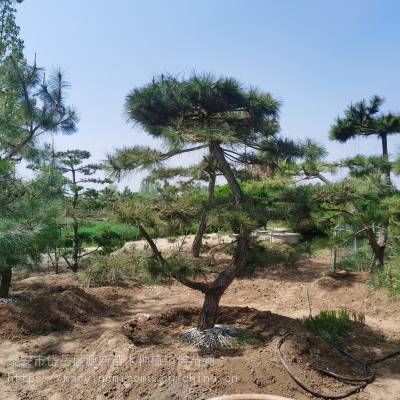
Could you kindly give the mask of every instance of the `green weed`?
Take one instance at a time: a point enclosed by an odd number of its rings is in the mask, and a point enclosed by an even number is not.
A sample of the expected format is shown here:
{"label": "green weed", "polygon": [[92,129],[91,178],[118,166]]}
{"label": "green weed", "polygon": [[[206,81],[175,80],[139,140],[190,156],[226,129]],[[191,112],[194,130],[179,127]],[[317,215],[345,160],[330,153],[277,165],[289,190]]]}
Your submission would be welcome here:
{"label": "green weed", "polygon": [[372,259],[372,255],[371,250],[369,246],[364,246],[356,251],[348,254],[340,261],[336,265],[336,269],[348,270],[357,272],[358,271],[366,271],[370,269]]}
{"label": "green weed", "polygon": [[352,313],[346,310],[324,310],[315,316],[310,316],[303,319],[303,322],[305,326],[325,341],[337,347],[341,345],[343,338],[351,329],[355,324],[360,325],[365,325],[365,316],[361,313]]}
{"label": "green weed", "polygon": [[386,248],[385,255],[385,264],[383,268],[377,269],[372,272],[371,277],[371,283],[373,287],[378,288],[383,288],[388,290],[389,294],[394,297],[400,300],[400,244],[395,243]]}

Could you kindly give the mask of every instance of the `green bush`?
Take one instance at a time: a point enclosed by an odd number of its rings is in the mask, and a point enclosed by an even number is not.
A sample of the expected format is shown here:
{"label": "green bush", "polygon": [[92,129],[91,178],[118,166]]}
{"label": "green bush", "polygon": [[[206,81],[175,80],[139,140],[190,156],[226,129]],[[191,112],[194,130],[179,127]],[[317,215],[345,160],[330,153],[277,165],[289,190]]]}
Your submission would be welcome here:
{"label": "green bush", "polygon": [[124,253],[122,252],[115,255],[109,256],[98,254],[93,255],[85,259],[82,265],[82,271],[77,274],[79,280],[87,287],[111,286],[120,284],[125,281],[131,281],[136,279],[136,269],[137,259],[135,255]]}
{"label": "green bush", "polygon": [[336,264],[336,269],[348,270],[357,272],[358,271],[366,271],[370,269],[372,259],[372,255],[370,247],[366,245],[358,249],[357,251],[348,253],[345,257]]}
{"label": "green bush", "polygon": [[[296,268],[298,264],[304,257],[309,256],[309,249],[307,245],[303,243],[293,245],[272,243],[266,241],[254,243],[250,247],[249,252],[244,266],[240,273],[240,276],[251,276],[256,268],[270,268],[275,267]],[[233,254],[234,249],[233,245],[227,249],[229,254]]]}
{"label": "green bush", "polygon": [[166,284],[171,282],[173,277],[182,276],[194,276],[202,273],[213,264],[210,259],[194,259],[178,253],[165,258],[166,266],[162,265],[146,251],[133,253],[120,252],[117,254],[111,255],[95,254],[85,259],[82,265],[82,271],[77,274],[78,279],[87,287],[112,286],[120,284],[123,282],[132,281],[140,282],[146,284]]}
{"label": "green bush", "polygon": [[106,228],[99,233],[94,235],[93,239],[97,246],[101,247],[100,253],[104,255],[108,255],[119,248],[122,247],[125,241],[122,234],[118,232],[114,231],[110,228]]}
{"label": "green bush", "polygon": [[400,245],[394,245],[386,250],[386,255],[385,266],[381,269],[374,270],[371,276],[371,282],[374,287],[379,288],[383,288],[387,289],[392,296],[400,299]]}
{"label": "green bush", "polygon": [[178,253],[170,256],[165,259],[166,263],[166,267],[161,266],[159,262],[152,257],[147,257],[143,256],[137,259],[137,265],[138,277],[143,283],[152,284],[161,284],[170,283],[173,277],[182,276],[180,277],[195,276],[205,272],[212,265],[212,261],[209,259],[195,259]]}
{"label": "green bush", "polygon": [[337,347],[341,345],[344,335],[350,331],[354,324],[365,325],[365,316],[360,313],[351,313],[346,310],[334,310],[330,311],[324,310],[317,315],[304,318],[303,322],[305,326],[319,336],[325,341]]}
{"label": "green bush", "polygon": [[167,261],[168,267],[169,272],[175,276],[194,276],[200,274],[204,271],[211,266],[211,260],[207,258],[203,259],[196,259],[191,257],[187,257],[182,254],[177,253],[168,257]]}
{"label": "green bush", "polygon": [[147,257],[143,256],[138,258],[136,262],[137,272],[137,278],[145,284],[163,284],[168,283],[170,279],[165,275],[165,271],[158,261],[153,257]]}
{"label": "green bush", "polygon": [[[105,232],[112,232],[112,234],[119,237],[123,242],[130,241],[139,240],[140,236],[138,228],[133,225],[128,225],[114,221],[89,221],[79,228],[79,232],[83,247],[97,246],[96,238],[100,237]],[[66,227],[62,229],[62,238],[66,247],[71,246],[71,242],[70,238],[71,234],[71,227]]]}

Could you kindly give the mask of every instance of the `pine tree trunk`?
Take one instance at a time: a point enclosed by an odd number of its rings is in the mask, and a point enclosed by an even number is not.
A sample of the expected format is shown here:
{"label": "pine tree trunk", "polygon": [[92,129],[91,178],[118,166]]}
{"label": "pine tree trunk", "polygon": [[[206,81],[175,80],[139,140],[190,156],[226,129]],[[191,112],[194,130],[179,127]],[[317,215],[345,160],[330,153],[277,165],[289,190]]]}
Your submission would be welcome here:
{"label": "pine tree trunk", "polygon": [[6,267],[8,268],[4,268],[1,272],[0,296],[2,298],[7,298],[9,295],[9,290],[11,285],[12,273],[12,268],[10,267]]}
{"label": "pine tree trunk", "polygon": [[220,299],[223,293],[219,290],[211,290],[206,293],[202,308],[200,313],[198,325],[198,329],[202,331],[204,330],[213,328],[217,320]]}
{"label": "pine tree trunk", "polygon": [[140,232],[149,245],[153,254],[154,257],[158,260],[161,265],[165,265],[165,261],[162,255],[158,249],[157,246],[148,233],[142,224],[138,219],[136,222],[138,226]]}
{"label": "pine tree trunk", "polygon": [[209,209],[212,203],[214,196],[214,191],[216,178],[215,173],[211,173],[209,178],[208,191],[208,196],[207,203],[203,212],[201,220],[192,245],[192,253],[193,257],[197,258],[200,256],[200,252],[202,243],[202,240],[207,228],[208,217]]}
{"label": "pine tree trunk", "polygon": [[73,262],[71,268],[71,270],[75,273],[78,271],[79,265],[77,262]]}
{"label": "pine tree trunk", "polygon": [[380,234],[377,240],[376,235],[372,228],[367,229],[367,234],[369,245],[371,246],[373,253],[373,259],[371,267],[371,272],[377,269],[383,268],[384,264],[384,254],[386,246],[387,238],[387,225],[383,224],[381,228]]}
{"label": "pine tree trunk", "polygon": [[194,239],[192,245],[192,254],[194,258],[199,258],[200,256],[201,244],[202,246],[202,240],[207,228],[208,215],[207,211],[204,211]]}
{"label": "pine tree trunk", "polygon": [[77,221],[75,220],[73,224],[73,252],[72,257],[73,261],[71,267],[72,270],[75,274],[78,270],[79,266],[79,259],[80,245],[79,230],[79,226]]}
{"label": "pine tree trunk", "polygon": [[[230,285],[243,266],[247,256],[248,252],[250,237],[250,233],[245,223],[239,221],[239,232],[237,245],[233,261],[225,270],[221,272],[212,284],[209,290],[205,291],[205,300],[200,315],[198,327],[200,330],[209,329],[213,327],[216,321],[218,314],[219,301],[224,292]],[[241,188],[236,179],[235,175],[225,157],[223,151],[218,142],[210,142],[210,152],[218,163],[218,167],[226,179],[235,200],[237,210],[242,212],[244,197]]]}
{"label": "pine tree trunk", "polygon": [[385,247],[383,246],[374,250],[374,255],[372,265],[372,271],[375,271],[383,268],[384,266],[384,255]]}
{"label": "pine tree trunk", "polygon": [[[222,282],[225,289],[227,288],[242,267],[244,263],[248,253],[250,238],[250,232],[246,225],[240,220],[239,225],[238,245],[237,243],[234,259],[234,265],[218,278]],[[210,145],[210,152],[218,162],[218,166],[226,179],[235,200],[237,210],[240,212],[243,210],[243,203],[244,197],[240,186],[231,168],[224,155],[223,150],[218,143],[212,142]],[[226,286],[225,285],[225,281],[229,281]]]}
{"label": "pine tree trunk", "polygon": [[[378,246],[374,250],[374,256],[372,266],[372,271],[383,268],[384,264],[384,256],[385,248],[387,243],[388,235],[388,228],[389,222],[387,219],[381,226],[380,234],[377,242]],[[382,145],[382,155],[385,161],[388,162],[389,158],[387,138],[387,133],[381,135]],[[383,173],[389,183],[391,183],[391,169],[390,164],[384,167]]]}
{"label": "pine tree trunk", "polygon": [[[382,156],[384,160],[388,162],[389,158],[388,149],[387,139],[387,135],[386,133],[381,135],[382,145]],[[390,182],[390,166],[385,166],[383,172],[383,173]]]}

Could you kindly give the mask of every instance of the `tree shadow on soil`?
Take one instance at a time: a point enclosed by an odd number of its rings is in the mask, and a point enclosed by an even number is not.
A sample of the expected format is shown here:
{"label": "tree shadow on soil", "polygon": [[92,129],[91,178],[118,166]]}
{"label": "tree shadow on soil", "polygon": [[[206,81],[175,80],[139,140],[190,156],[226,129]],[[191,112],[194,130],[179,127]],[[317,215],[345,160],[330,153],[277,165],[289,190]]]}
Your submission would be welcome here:
{"label": "tree shadow on soil", "polygon": [[280,265],[278,266],[266,268],[257,268],[252,276],[245,278],[250,279],[266,279],[280,281],[295,282],[299,282],[306,283],[314,281],[325,275],[327,271],[327,266],[323,264],[309,260],[305,260],[300,266],[296,267],[292,267]]}
{"label": "tree shadow on soil", "polygon": [[311,283],[317,281],[324,280],[334,282],[333,284],[329,285],[332,290],[344,286],[350,287],[356,283],[365,283],[368,279],[368,274],[364,273],[345,271],[332,272],[326,265],[309,260],[306,265],[303,265],[296,268],[288,267],[279,267],[264,269],[257,269],[255,273],[252,277],[246,277],[246,279],[256,280],[265,279],[279,282],[300,283]]}

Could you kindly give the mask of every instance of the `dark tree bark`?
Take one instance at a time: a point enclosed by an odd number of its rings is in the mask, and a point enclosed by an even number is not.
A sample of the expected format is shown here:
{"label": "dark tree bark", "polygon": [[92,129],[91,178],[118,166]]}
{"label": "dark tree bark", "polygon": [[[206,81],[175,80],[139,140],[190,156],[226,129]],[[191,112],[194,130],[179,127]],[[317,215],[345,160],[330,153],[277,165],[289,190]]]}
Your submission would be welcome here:
{"label": "dark tree bark", "polygon": [[[387,135],[388,134],[384,133],[381,135],[382,147],[382,156],[385,161],[389,161],[388,146],[387,139]],[[390,182],[390,172],[391,174],[390,166],[388,165],[384,167],[383,173]]]}
{"label": "dark tree bark", "polygon": [[80,242],[79,233],[79,223],[76,217],[76,210],[78,205],[79,193],[77,187],[76,172],[75,167],[71,166],[72,179],[73,187],[72,192],[73,190],[72,206],[74,215],[73,230],[73,252],[72,257],[73,261],[71,265],[71,268],[74,273],[78,271],[79,265]]}
{"label": "dark tree bark", "polygon": [[73,262],[71,266],[71,270],[75,273],[78,271],[79,265],[77,262]]}
{"label": "dark tree bark", "polygon": [[385,225],[382,225],[379,237],[377,240],[374,230],[371,227],[367,229],[367,235],[369,244],[372,249],[373,253],[373,259],[371,267],[371,271],[383,268],[384,264],[384,255],[386,246],[387,236],[387,229]]}
{"label": "dark tree bark", "polygon": [[[201,291],[205,296],[204,302],[200,314],[198,325],[199,330],[209,329],[213,328],[217,319],[220,301],[221,297],[232,282],[242,267],[246,259],[248,251],[250,238],[250,231],[244,223],[240,220],[239,225],[239,232],[236,250],[232,262],[226,269],[222,271],[211,284],[192,280],[184,276],[174,275],[174,278],[183,284],[195,290]],[[218,164],[218,168],[222,173],[226,179],[235,200],[236,206],[239,211],[243,211],[243,201],[244,197],[241,189],[229,164],[225,158],[224,152],[217,141],[210,143],[210,152]],[[159,262],[161,266],[167,267],[167,263],[159,251],[155,243],[139,220],[135,221],[138,226],[141,234],[150,246],[154,256]]]}
{"label": "dark tree bark", "polygon": [[79,265],[80,242],[79,233],[79,226],[77,221],[75,220],[73,224],[73,247],[72,260],[71,268],[74,273],[78,271]]}
{"label": "dark tree bark", "polygon": [[[212,329],[217,319],[220,299],[223,294],[232,282],[242,267],[246,259],[249,247],[250,233],[246,225],[240,220],[239,227],[239,232],[238,241],[233,261],[225,270],[221,272],[211,285],[209,290],[205,291],[205,298],[200,315],[198,326],[199,330]],[[218,164],[218,167],[226,179],[235,200],[236,206],[239,211],[243,211],[243,201],[244,197],[241,189],[231,168],[224,155],[224,153],[218,142],[210,142],[210,152]]]}
{"label": "dark tree bark", "polygon": [[206,203],[201,220],[198,227],[192,246],[192,253],[193,257],[198,258],[200,255],[200,251],[202,243],[202,240],[207,228],[208,216],[209,210],[213,202],[216,176],[215,172],[211,172],[209,176],[208,193],[207,203]]}
{"label": "dark tree bark", "polygon": [[155,243],[150,236],[146,230],[141,222],[137,220],[136,222],[138,226],[140,232],[149,245],[152,251],[154,257],[158,260],[160,264],[164,266],[165,265],[165,261],[163,257],[157,247]]}
{"label": "dark tree bark", "polygon": [[[168,267],[167,263],[161,253],[158,249],[156,244],[153,240],[148,233],[145,228],[139,220],[134,221],[138,226],[141,234],[147,242],[149,246],[152,251],[154,258],[157,259],[161,266],[165,268]],[[201,291],[203,293],[207,293],[210,288],[209,284],[197,281],[193,281],[186,277],[177,275],[173,275],[173,278],[185,285],[195,290]]]}
{"label": "dark tree bark", "polygon": [[319,179],[326,184],[330,184],[331,182],[323,175],[319,172],[317,172],[315,176]]}
{"label": "dark tree bark", "polygon": [[11,285],[12,273],[12,268],[10,267],[6,267],[8,268],[4,268],[1,272],[1,276],[0,293],[0,297],[5,298],[9,297],[9,290]]}
{"label": "dark tree bark", "polygon": [[385,248],[383,245],[382,247],[378,247],[378,248],[374,250],[374,253],[372,265],[372,271],[379,270],[377,269],[382,269],[384,266],[384,256]]}
{"label": "dark tree bark", "polygon": [[221,297],[224,292],[219,290],[211,290],[206,293],[201,312],[200,313],[198,324],[198,329],[202,331],[214,327],[218,315],[219,303]]}
{"label": "dark tree bark", "polygon": [[[372,271],[383,268],[384,264],[384,254],[387,241],[387,234],[389,222],[387,219],[381,226],[380,234],[375,247],[375,249],[373,245],[373,249],[374,255],[372,265]],[[389,160],[388,146],[387,139],[387,133],[381,134],[382,146],[382,154],[383,158],[387,163]],[[384,167],[383,171],[382,171],[388,182],[391,183],[391,168],[389,164]]]}

